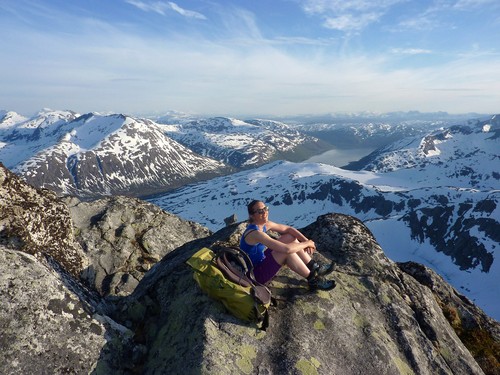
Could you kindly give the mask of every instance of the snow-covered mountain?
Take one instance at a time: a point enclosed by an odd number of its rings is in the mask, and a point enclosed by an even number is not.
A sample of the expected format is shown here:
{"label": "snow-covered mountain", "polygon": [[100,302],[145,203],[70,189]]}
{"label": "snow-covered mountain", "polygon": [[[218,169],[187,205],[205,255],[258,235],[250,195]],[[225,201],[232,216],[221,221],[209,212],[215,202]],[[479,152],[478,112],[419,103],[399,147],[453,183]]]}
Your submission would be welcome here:
{"label": "snow-covered mountain", "polygon": [[400,178],[419,185],[424,184],[430,180],[435,180],[437,184],[486,190],[498,188],[500,180],[500,154],[498,138],[500,137],[500,116],[493,116],[493,118],[483,121],[477,121],[469,125],[455,126],[437,130],[421,138],[406,138],[374,152],[356,163],[359,169],[383,173],[388,176],[394,175]]}
{"label": "snow-covered mountain", "polygon": [[[276,160],[303,161],[332,147],[324,135],[334,133],[321,131],[322,140],[302,132],[299,127],[272,120],[241,120],[223,117],[201,118],[176,112],[170,112],[153,120],[116,114],[103,115],[96,113],[81,115],[72,111],[56,111],[45,109],[29,119],[13,112],[0,111],[0,161],[35,186],[49,188],[61,194],[75,194],[83,197],[115,194],[138,195],[142,196],[159,193],[190,183],[238,170],[254,168]],[[358,142],[369,142],[378,137],[396,139],[414,132],[414,126],[404,123],[393,126],[368,123],[357,126],[346,126],[342,130],[354,135]],[[342,139],[337,131],[336,138],[337,142]]]}
{"label": "snow-covered mountain", "polygon": [[[369,123],[357,128],[348,127],[356,139],[375,137],[381,134],[398,139],[415,131],[419,136],[400,140],[374,153],[360,163],[362,170],[347,170],[321,164],[284,162],[276,159],[304,160],[308,153],[320,153],[323,144],[316,138],[305,135],[299,127],[268,120],[239,120],[228,118],[194,119],[190,117],[174,123],[160,124],[151,120],[118,114],[104,115],[93,113],[82,115],[69,111],[44,110],[30,119],[12,112],[0,111],[0,161],[35,186],[46,187],[63,194],[90,195],[116,194],[145,195],[178,187],[175,191],[148,199],[168,211],[215,229],[224,226],[224,219],[235,213],[240,221],[246,219],[246,204],[253,198],[263,199],[270,205],[272,219],[299,227],[313,222],[319,214],[339,212],[356,216],[368,225],[387,254],[396,261],[414,260],[432,267],[494,317],[500,320],[498,248],[500,244],[499,172],[500,168],[498,115],[486,121],[473,121],[465,125],[446,127],[436,130],[437,123],[427,124],[433,130],[421,135],[423,130],[407,123],[396,126]],[[240,172],[228,175],[232,169]]]}
{"label": "snow-covered mountain", "polygon": [[48,188],[59,193],[86,196],[111,195],[115,194],[136,195],[150,194],[226,173],[231,170],[221,162],[199,155],[165,135],[160,126],[150,120],[135,118],[119,114],[109,115],[102,115],[95,113],[80,115],[73,112],[44,110],[29,120],[9,112],[0,119],[0,161],[34,186]]}
{"label": "snow-covered mountain", "polygon": [[[300,161],[311,155],[328,149],[328,146],[315,137],[308,136],[281,122],[266,120],[250,120],[244,121],[236,119],[223,117],[214,117],[216,118],[201,119],[165,126],[164,130],[168,135],[180,143],[198,153],[218,160],[237,168],[252,168],[279,159]],[[166,121],[164,117],[161,121]]]}
{"label": "snow-covered mountain", "polygon": [[62,194],[74,194],[84,197],[115,194],[138,195],[142,196],[161,192],[219,175],[254,167],[279,159],[299,161],[330,147],[316,138],[304,135],[282,122],[260,120],[244,121],[222,117],[203,119],[196,119],[175,113],[160,117],[158,121],[177,120],[175,124],[160,124],[148,119],[115,114],[105,115],[94,113],[82,115],[69,111],[54,111],[46,109],[29,119],[12,112],[0,111],[0,161],[33,185],[48,188]]}
{"label": "snow-covered mountain", "polygon": [[[205,225],[214,230],[223,227],[225,218],[235,213],[239,221],[247,218],[246,205],[251,199],[263,199],[271,208],[271,219],[301,227],[313,222],[319,215],[330,212],[350,214],[364,221],[373,232],[386,253],[395,261],[415,260],[433,268],[496,319],[500,319],[500,283],[500,267],[498,263],[500,240],[500,184],[498,176],[500,169],[498,126],[495,117],[487,121],[475,123],[465,127],[447,129],[395,145],[386,154],[378,153],[382,164],[386,159],[388,168],[375,171],[350,171],[322,164],[306,163],[274,162],[253,170],[238,173],[182,188],[168,194],[149,200],[166,210]],[[388,157],[398,150],[415,155],[423,154],[418,162],[395,167],[394,158]],[[464,169],[468,162],[469,168],[475,171],[474,178],[456,172]]]}
{"label": "snow-covered mountain", "polygon": [[457,124],[457,122],[446,121],[442,120],[417,120],[419,119],[409,120],[387,118],[382,121],[379,119],[375,121],[369,120],[358,122],[353,122],[350,120],[344,122],[304,124],[296,125],[296,129],[307,134],[321,139],[332,144],[335,148],[342,149],[348,149],[362,147],[375,149],[389,145],[394,142],[407,137],[423,136],[436,129]]}

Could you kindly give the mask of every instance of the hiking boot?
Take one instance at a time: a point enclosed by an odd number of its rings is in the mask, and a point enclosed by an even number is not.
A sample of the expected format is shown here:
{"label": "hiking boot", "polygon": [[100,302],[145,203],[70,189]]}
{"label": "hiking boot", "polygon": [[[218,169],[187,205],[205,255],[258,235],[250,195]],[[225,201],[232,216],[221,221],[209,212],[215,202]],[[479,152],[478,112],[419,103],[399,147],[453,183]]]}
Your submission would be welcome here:
{"label": "hiking boot", "polygon": [[312,271],[315,271],[318,276],[324,276],[330,274],[334,269],[334,263],[332,262],[329,264],[321,264],[317,262],[311,260],[311,264],[308,264],[308,268]]}
{"label": "hiking boot", "polygon": [[320,276],[324,276],[330,274],[334,269],[334,263],[332,262],[329,264],[323,264],[315,263],[315,269],[318,275]]}
{"label": "hiking boot", "polygon": [[308,284],[309,288],[311,291],[318,290],[331,290],[335,288],[336,284],[334,280],[327,280],[322,277],[316,275],[316,276],[308,280]]}

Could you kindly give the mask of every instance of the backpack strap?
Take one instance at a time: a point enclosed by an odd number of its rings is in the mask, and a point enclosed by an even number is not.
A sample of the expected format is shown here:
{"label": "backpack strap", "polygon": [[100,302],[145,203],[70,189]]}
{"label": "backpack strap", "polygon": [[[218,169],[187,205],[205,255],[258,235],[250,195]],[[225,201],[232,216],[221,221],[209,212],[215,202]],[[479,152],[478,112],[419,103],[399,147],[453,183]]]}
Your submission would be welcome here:
{"label": "backpack strap", "polygon": [[244,238],[246,238],[247,235],[255,231],[257,231],[257,229],[251,228],[249,229],[248,229],[244,232],[243,237]]}
{"label": "backpack strap", "polygon": [[224,276],[233,282],[240,285],[247,287],[251,287],[252,285],[251,281],[247,278],[245,270],[241,271],[234,267],[228,259],[225,253],[220,256],[216,256],[214,260],[218,268],[223,272]]}

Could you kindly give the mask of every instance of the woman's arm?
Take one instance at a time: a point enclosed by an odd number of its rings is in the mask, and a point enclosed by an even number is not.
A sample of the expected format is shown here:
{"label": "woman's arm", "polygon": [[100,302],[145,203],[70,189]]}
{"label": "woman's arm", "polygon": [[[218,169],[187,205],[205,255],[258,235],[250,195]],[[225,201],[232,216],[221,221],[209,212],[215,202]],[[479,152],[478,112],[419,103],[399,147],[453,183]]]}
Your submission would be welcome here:
{"label": "woman's arm", "polygon": [[264,232],[257,231],[253,231],[247,235],[245,239],[248,244],[252,244],[261,243],[272,250],[288,254],[295,253],[301,250],[304,250],[310,248],[314,249],[316,244],[311,240],[306,240],[302,242],[298,242],[284,243],[280,241],[276,240],[272,238]]}
{"label": "woman's arm", "polygon": [[272,230],[277,232],[280,234],[290,234],[300,242],[304,242],[308,240],[300,231],[293,227],[287,225],[276,223],[269,221],[266,224],[266,229],[268,230]]}

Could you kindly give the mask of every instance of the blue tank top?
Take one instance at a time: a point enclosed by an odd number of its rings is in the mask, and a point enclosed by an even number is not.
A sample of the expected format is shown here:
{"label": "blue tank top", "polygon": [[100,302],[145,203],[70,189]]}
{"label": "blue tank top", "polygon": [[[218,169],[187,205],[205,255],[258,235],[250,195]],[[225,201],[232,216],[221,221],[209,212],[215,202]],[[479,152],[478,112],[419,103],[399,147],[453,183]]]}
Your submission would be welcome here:
{"label": "blue tank top", "polygon": [[[264,260],[265,256],[264,253],[266,246],[260,243],[253,245],[249,245],[245,240],[245,233],[251,229],[258,230],[258,226],[254,224],[249,224],[246,229],[244,234],[240,240],[240,249],[246,252],[249,256],[251,260],[253,265],[255,266]],[[266,233],[266,226],[263,227],[263,232]]]}

